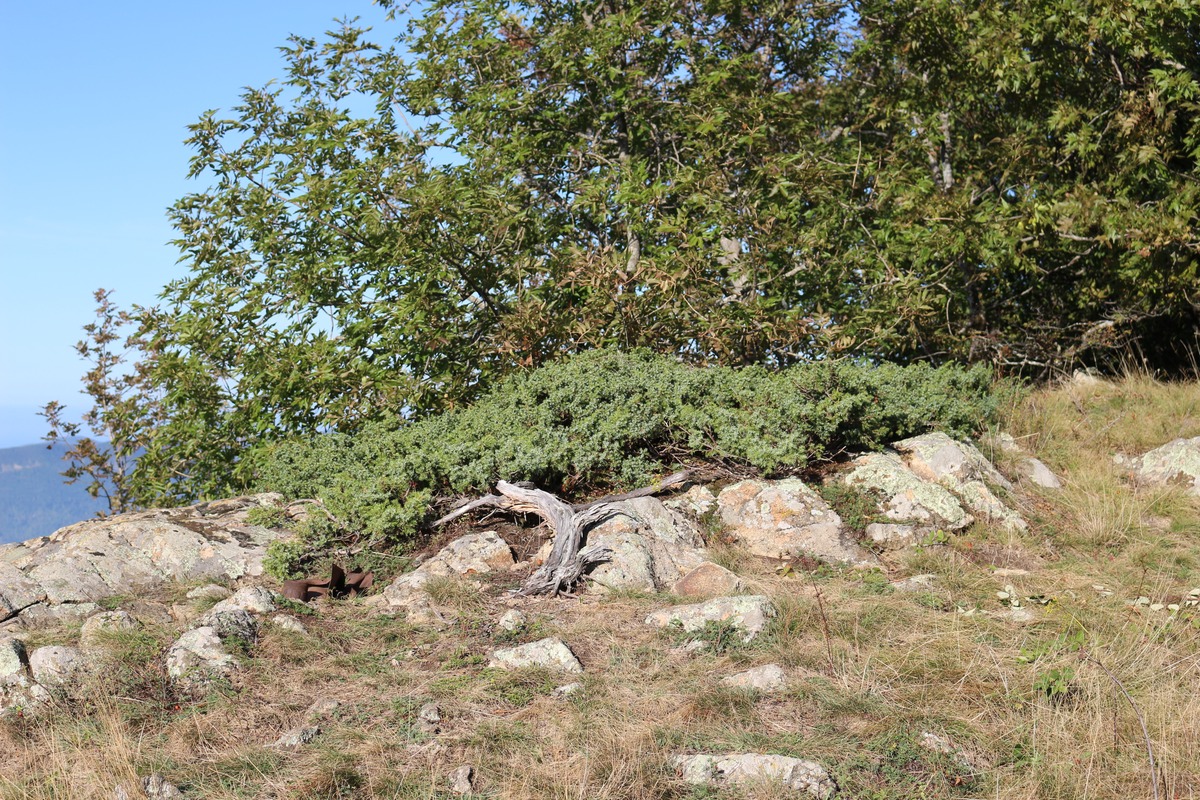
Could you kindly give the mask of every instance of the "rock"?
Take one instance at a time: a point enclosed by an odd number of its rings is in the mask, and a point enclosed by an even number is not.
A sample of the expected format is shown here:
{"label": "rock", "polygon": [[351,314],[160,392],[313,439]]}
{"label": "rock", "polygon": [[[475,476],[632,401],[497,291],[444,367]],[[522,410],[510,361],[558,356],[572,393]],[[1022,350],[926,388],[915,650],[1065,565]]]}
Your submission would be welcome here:
{"label": "rock", "polygon": [[278,607],[278,602],[282,599],[279,594],[261,586],[251,586],[240,589],[229,597],[215,604],[209,611],[206,617],[223,612],[233,610],[241,610],[255,614],[266,614],[276,611]]}
{"label": "rock", "polygon": [[186,598],[197,600],[201,599],[206,600],[211,600],[215,602],[220,602],[232,596],[233,592],[225,586],[210,583],[193,589],[186,593]]}
{"label": "rock", "polygon": [[88,666],[88,661],[82,651],[75,647],[63,646],[44,646],[36,649],[29,655],[29,665],[33,680],[46,687],[69,685]]}
{"label": "rock", "polygon": [[46,593],[38,583],[7,562],[0,561],[0,621],[11,618],[30,606],[40,602],[46,598]]}
{"label": "rock", "polygon": [[82,621],[101,609],[96,603],[67,603],[56,605],[38,603],[28,607],[17,617],[26,628],[38,628],[53,627]]}
{"label": "rock", "polygon": [[29,662],[24,644],[21,640],[9,637],[0,638],[0,718],[16,711],[32,710],[49,698],[49,693],[45,688],[34,682],[30,675]]}
{"label": "rock", "polygon": [[585,547],[608,547],[612,552],[611,560],[596,567],[589,575],[595,585],[603,589],[632,589],[652,592],[665,590],[690,570],[704,561],[703,542],[696,524],[679,512],[670,509],[655,497],[642,497],[613,504],[622,511],[590,529],[585,536]]}
{"label": "rock", "polygon": [[509,609],[498,619],[497,626],[501,629],[510,632],[515,632],[525,627],[528,623],[528,618],[524,613],[517,609]]}
{"label": "rock", "polygon": [[423,562],[414,571],[398,576],[382,593],[382,600],[373,601],[378,605],[385,605],[388,610],[404,612],[408,620],[415,624],[443,627],[450,622],[441,611],[435,607],[424,586],[434,577],[458,577],[512,568],[514,562],[511,549],[494,531],[469,534],[453,541],[432,557]]}
{"label": "rock", "polygon": [[898,591],[905,592],[927,592],[934,588],[938,576],[934,574],[919,574],[893,582],[890,585]]}
{"label": "rock", "polygon": [[803,792],[821,800],[831,798],[836,790],[836,784],[827,771],[817,762],[785,756],[750,753],[746,754],[678,756],[673,762],[684,781],[693,784],[728,784],[734,786],[761,783],[777,783],[787,790]]}
{"label": "rock", "polygon": [[281,735],[272,745],[272,747],[283,749],[294,749],[309,743],[315,739],[322,732],[319,726],[303,726],[288,730]]}
{"label": "rock", "polygon": [[684,631],[693,632],[701,630],[710,622],[725,622],[744,633],[744,640],[749,641],[756,637],[765,627],[768,620],[776,615],[776,610],[767,597],[758,594],[717,598],[700,604],[675,606],[657,611],[649,615],[645,621],[647,625],[662,628],[678,624]]}
{"label": "rock", "polygon": [[432,577],[419,569],[399,576],[385,589],[377,603],[385,604],[388,610],[403,612],[409,622],[418,625],[428,625],[436,627],[446,627],[450,622],[443,613],[435,607],[432,600],[425,587]]}
{"label": "rock", "polygon": [[512,552],[508,545],[493,531],[471,533],[453,541],[419,567],[420,571],[432,576],[443,577],[486,573],[498,570],[509,569],[514,563]]}
{"label": "rock", "polygon": [[865,538],[880,549],[888,550],[904,548],[919,543],[921,537],[919,529],[913,525],[893,523],[894,524],[872,523],[865,526]]}
{"label": "rock", "polygon": [[25,674],[28,669],[28,657],[23,640],[10,637],[0,638],[0,682],[10,677]]}
{"label": "rock", "polygon": [[142,788],[146,797],[155,800],[173,800],[184,797],[180,791],[160,774],[154,773],[142,779]]}
{"label": "rock", "polygon": [[102,646],[110,635],[117,632],[135,630],[140,626],[128,612],[121,610],[96,613],[85,621],[80,631],[80,646],[86,649],[96,648]]}
{"label": "rock", "polygon": [[434,733],[438,732],[438,727],[442,719],[440,708],[436,703],[427,703],[420,708],[418,712],[417,718],[419,726],[422,730],[428,733]]}
{"label": "rock", "polygon": [[694,485],[685,492],[662,503],[668,508],[683,512],[697,518],[709,513],[716,507],[717,498],[707,486],[699,485]]}
{"label": "rock", "polygon": [[235,662],[233,656],[226,651],[216,630],[211,627],[204,626],[186,631],[168,649],[166,660],[167,674],[173,679],[199,683],[211,677],[228,675],[233,669]]}
{"label": "rock", "polygon": [[823,499],[797,478],[777,481],[745,480],[724,488],[718,497],[718,514],[729,532],[752,554],[768,558],[787,559],[805,555],[836,562],[869,563],[870,557],[856,545],[845,531],[840,518]]}
{"label": "rock", "polygon": [[1039,459],[1031,457],[1027,457],[1018,462],[1017,468],[1021,475],[1034,484],[1043,488],[1058,490],[1062,488],[1062,484],[1059,478]]}
{"label": "rock", "polygon": [[239,608],[211,611],[202,618],[201,625],[212,628],[222,640],[233,637],[247,643],[255,643],[258,638],[258,621],[249,611]]}
{"label": "rock", "polygon": [[252,506],[271,500],[265,496],[242,498],[227,507],[209,504],[207,513],[201,506],[147,511],[82,522],[59,530],[51,535],[5,548],[0,559],[0,621],[17,613],[39,624],[48,620],[44,610],[66,604],[86,605],[114,595],[127,594],[136,589],[160,586],[169,580],[228,579],[260,575],[267,544],[287,533],[246,525],[246,515]]}
{"label": "rock", "polygon": [[326,718],[331,716],[341,708],[341,702],[335,698],[327,697],[323,697],[317,699],[309,706],[304,715],[306,719],[311,720]]}
{"label": "rock", "polygon": [[473,793],[473,783],[474,771],[472,765],[462,765],[453,772],[449,778],[450,791],[457,795],[466,795]]}
{"label": "rock", "polygon": [[302,635],[308,635],[308,628],[297,618],[291,615],[285,614],[277,614],[271,617],[271,622],[280,629]]}
{"label": "rock", "polygon": [[989,484],[1012,492],[1013,486],[973,445],[955,440],[941,432],[934,432],[892,443],[893,447],[903,455],[908,466],[914,474],[926,481],[939,483],[952,491],[977,515],[1015,531],[1027,531],[1028,525],[1018,514],[1007,507],[992,493]]}
{"label": "rock", "polygon": [[1163,485],[1179,485],[1185,487],[1191,494],[1200,495],[1200,436],[1189,439],[1179,438],[1146,453],[1140,457],[1132,460],[1135,474],[1145,482]]}
{"label": "rock", "polygon": [[582,673],[583,667],[569,647],[561,640],[554,638],[546,638],[541,640],[511,648],[503,648],[495,651],[488,666],[493,668],[514,669],[525,667],[540,667],[574,673]]}
{"label": "rock", "polygon": [[841,478],[846,485],[877,493],[881,496],[880,509],[886,517],[896,522],[915,526],[924,531],[940,528],[951,531],[963,529],[974,521],[951,492],[941,485],[924,481],[911,471],[897,455],[890,453],[873,453],[857,458],[852,464],[852,469]]}
{"label": "rock", "polygon": [[786,687],[787,679],[784,671],[778,664],[769,664],[753,668],[721,679],[721,683],[732,687],[750,689],[766,693],[778,692]]}
{"label": "rock", "polygon": [[694,640],[685,643],[677,647],[672,648],[668,651],[670,655],[685,657],[700,653],[710,649],[709,643],[702,640]]}
{"label": "rock", "polygon": [[745,589],[744,583],[740,577],[720,565],[706,561],[697,566],[676,582],[672,588],[674,594],[687,597],[703,597],[707,598],[734,594]]}
{"label": "rock", "polygon": [[558,699],[565,699],[575,694],[583,689],[583,684],[579,682],[573,682],[555,688],[552,692],[552,696]]}

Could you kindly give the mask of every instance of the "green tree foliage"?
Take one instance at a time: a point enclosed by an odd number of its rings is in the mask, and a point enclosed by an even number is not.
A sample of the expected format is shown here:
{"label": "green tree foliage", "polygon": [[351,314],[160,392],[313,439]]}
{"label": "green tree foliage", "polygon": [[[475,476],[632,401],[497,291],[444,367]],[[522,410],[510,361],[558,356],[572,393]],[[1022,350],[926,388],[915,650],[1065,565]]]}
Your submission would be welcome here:
{"label": "green tree foliage", "polygon": [[1195,346],[1200,307],[1197,160],[1200,144],[1200,6],[1190,0],[1123,0],[1079,3],[1071,0],[959,3],[948,0],[868,0],[855,5],[861,21],[841,82],[843,160],[855,159],[860,193],[845,196],[860,231],[849,225],[850,239],[827,232],[832,248],[860,259],[868,308],[911,322],[887,347],[892,355],[940,354],[995,363],[1033,374],[1082,362],[1103,362],[1107,348],[1134,340],[1158,366],[1177,368],[1187,361],[1185,345]]}
{"label": "green tree foliage", "polygon": [[1197,154],[1200,150],[1200,7],[1188,0],[1019,0],[697,1],[435,0],[398,11],[380,40],[348,23],[320,38],[291,38],[284,81],[248,91],[230,114],[206,113],[191,129],[191,175],[209,183],[171,209],[188,275],[165,288],[163,306],[136,313],[140,389],[153,413],[131,423],[144,455],[131,478],[141,498],[183,499],[249,485],[254,478],[246,447],[315,431],[352,432],[386,415],[410,419],[467,403],[508,374],[591,349],[644,347],[698,364],[786,366],[826,358],[986,362],[1032,376],[1104,358],[1113,346],[1132,342],[1170,367],[1197,332]]}
{"label": "green tree foliage", "polygon": [[866,365],[838,362],[800,364],[778,371],[761,368],[692,367],[643,349],[628,353],[610,349],[590,352],[508,379],[470,406],[411,422],[394,419],[371,423],[354,435],[330,434],[283,442],[258,452],[255,459],[261,489],[281,492],[290,497],[319,497],[350,532],[395,542],[414,535],[433,498],[487,492],[498,478],[529,481],[568,494],[613,487],[631,487],[651,483],[654,475],[684,463],[722,463],[736,470],[751,469],[769,475],[796,473],[847,451],[875,448],[936,426],[962,435],[978,430],[992,417],[998,402],[987,367]]}

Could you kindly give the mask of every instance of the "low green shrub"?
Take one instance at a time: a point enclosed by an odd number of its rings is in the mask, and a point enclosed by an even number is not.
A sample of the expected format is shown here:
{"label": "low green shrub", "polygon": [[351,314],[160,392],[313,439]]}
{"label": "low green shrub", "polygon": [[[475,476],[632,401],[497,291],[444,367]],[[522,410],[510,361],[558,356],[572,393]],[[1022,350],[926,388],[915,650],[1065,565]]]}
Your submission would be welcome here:
{"label": "low green shrub", "polygon": [[293,498],[317,497],[355,533],[368,535],[377,544],[402,542],[415,534],[436,495],[485,492],[499,479],[531,481],[548,490],[564,492],[636,486],[683,462],[715,460],[775,475],[799,471],[849,449],[873,449],[893,440],[937,428],[960,434],[980,429],[995,415],[990,373],[983,367],[836,363],[810,363],[775,371],[764,368],[697,368],[645,351],[626,352],[593,351],[511,378],[471,406],[413,421],[396,419],[371,425],[355,435],[333,434],[275,444],[254,454],[260,488]]}

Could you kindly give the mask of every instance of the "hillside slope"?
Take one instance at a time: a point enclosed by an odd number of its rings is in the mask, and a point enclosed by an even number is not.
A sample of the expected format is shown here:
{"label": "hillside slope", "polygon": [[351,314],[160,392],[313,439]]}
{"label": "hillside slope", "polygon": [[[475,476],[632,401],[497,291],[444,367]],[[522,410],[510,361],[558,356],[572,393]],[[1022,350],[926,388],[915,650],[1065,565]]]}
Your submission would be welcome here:
{"label": "hillside slope", "polygon": [[[33,677],[51,686],[46,701],[0,720],[0,798],[194,797],[213,798],[778,798],[1063,798],[1192,797],[1200,793],[1200,499],[1186,474],[1137,476],[1138,455],[1200,434],[1200,387],[1132,378],[1119,383],[1083,381],[1035,393],[1002,412],[1001,427],[1016,443],[984,436],[978,447],[1004,474],[995,475],[966,448],[921,449],[930,441],[896,443],[894,452],[838,465],[813,495],[795,479],[712,484],[672,498],[629,500],[631,513],[588,534],[614,550],[614,560],[574,597],[514,597],[550,532],[535,519],[494,515],[460,519],[415,557],[392,559],[395,580],[369,597],[290,602],[253,587],[281,588],[270,579],[242,579],[238,595],[191,580],[101,601],[129,612],[80,622],[11,619],[0,635],[23,639]],[[54,647],[72,648],[92,666],[55,686]],[[675,606],[721,596],[724,610],[695,625]],[[897,464],[895,490],[871,490],[858,470]],[[796,530],[826,554],[765,554]],[[1032,454],[1062,480],[1057,490],[1029,480]],[[298,506],[244,517],[249,524],[282,523]],[[695,556],[717,564],[693,580]]]}

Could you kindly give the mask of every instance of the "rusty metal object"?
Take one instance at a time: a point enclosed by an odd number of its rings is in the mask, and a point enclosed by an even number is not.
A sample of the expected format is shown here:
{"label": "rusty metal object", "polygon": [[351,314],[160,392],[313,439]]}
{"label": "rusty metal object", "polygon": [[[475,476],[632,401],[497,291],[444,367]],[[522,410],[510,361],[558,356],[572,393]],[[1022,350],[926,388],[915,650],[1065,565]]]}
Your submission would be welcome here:
{"label": "rusty metal object", "polygon": [[374,580],[373,572],[354,572],[346,573],[339,565],[332,565],[330,578],[313,577],[301,579],[289,580],[284,583],[282,593],[288,599],[304,602],[322,597],[354,597],[367,592],[373,584]]}

